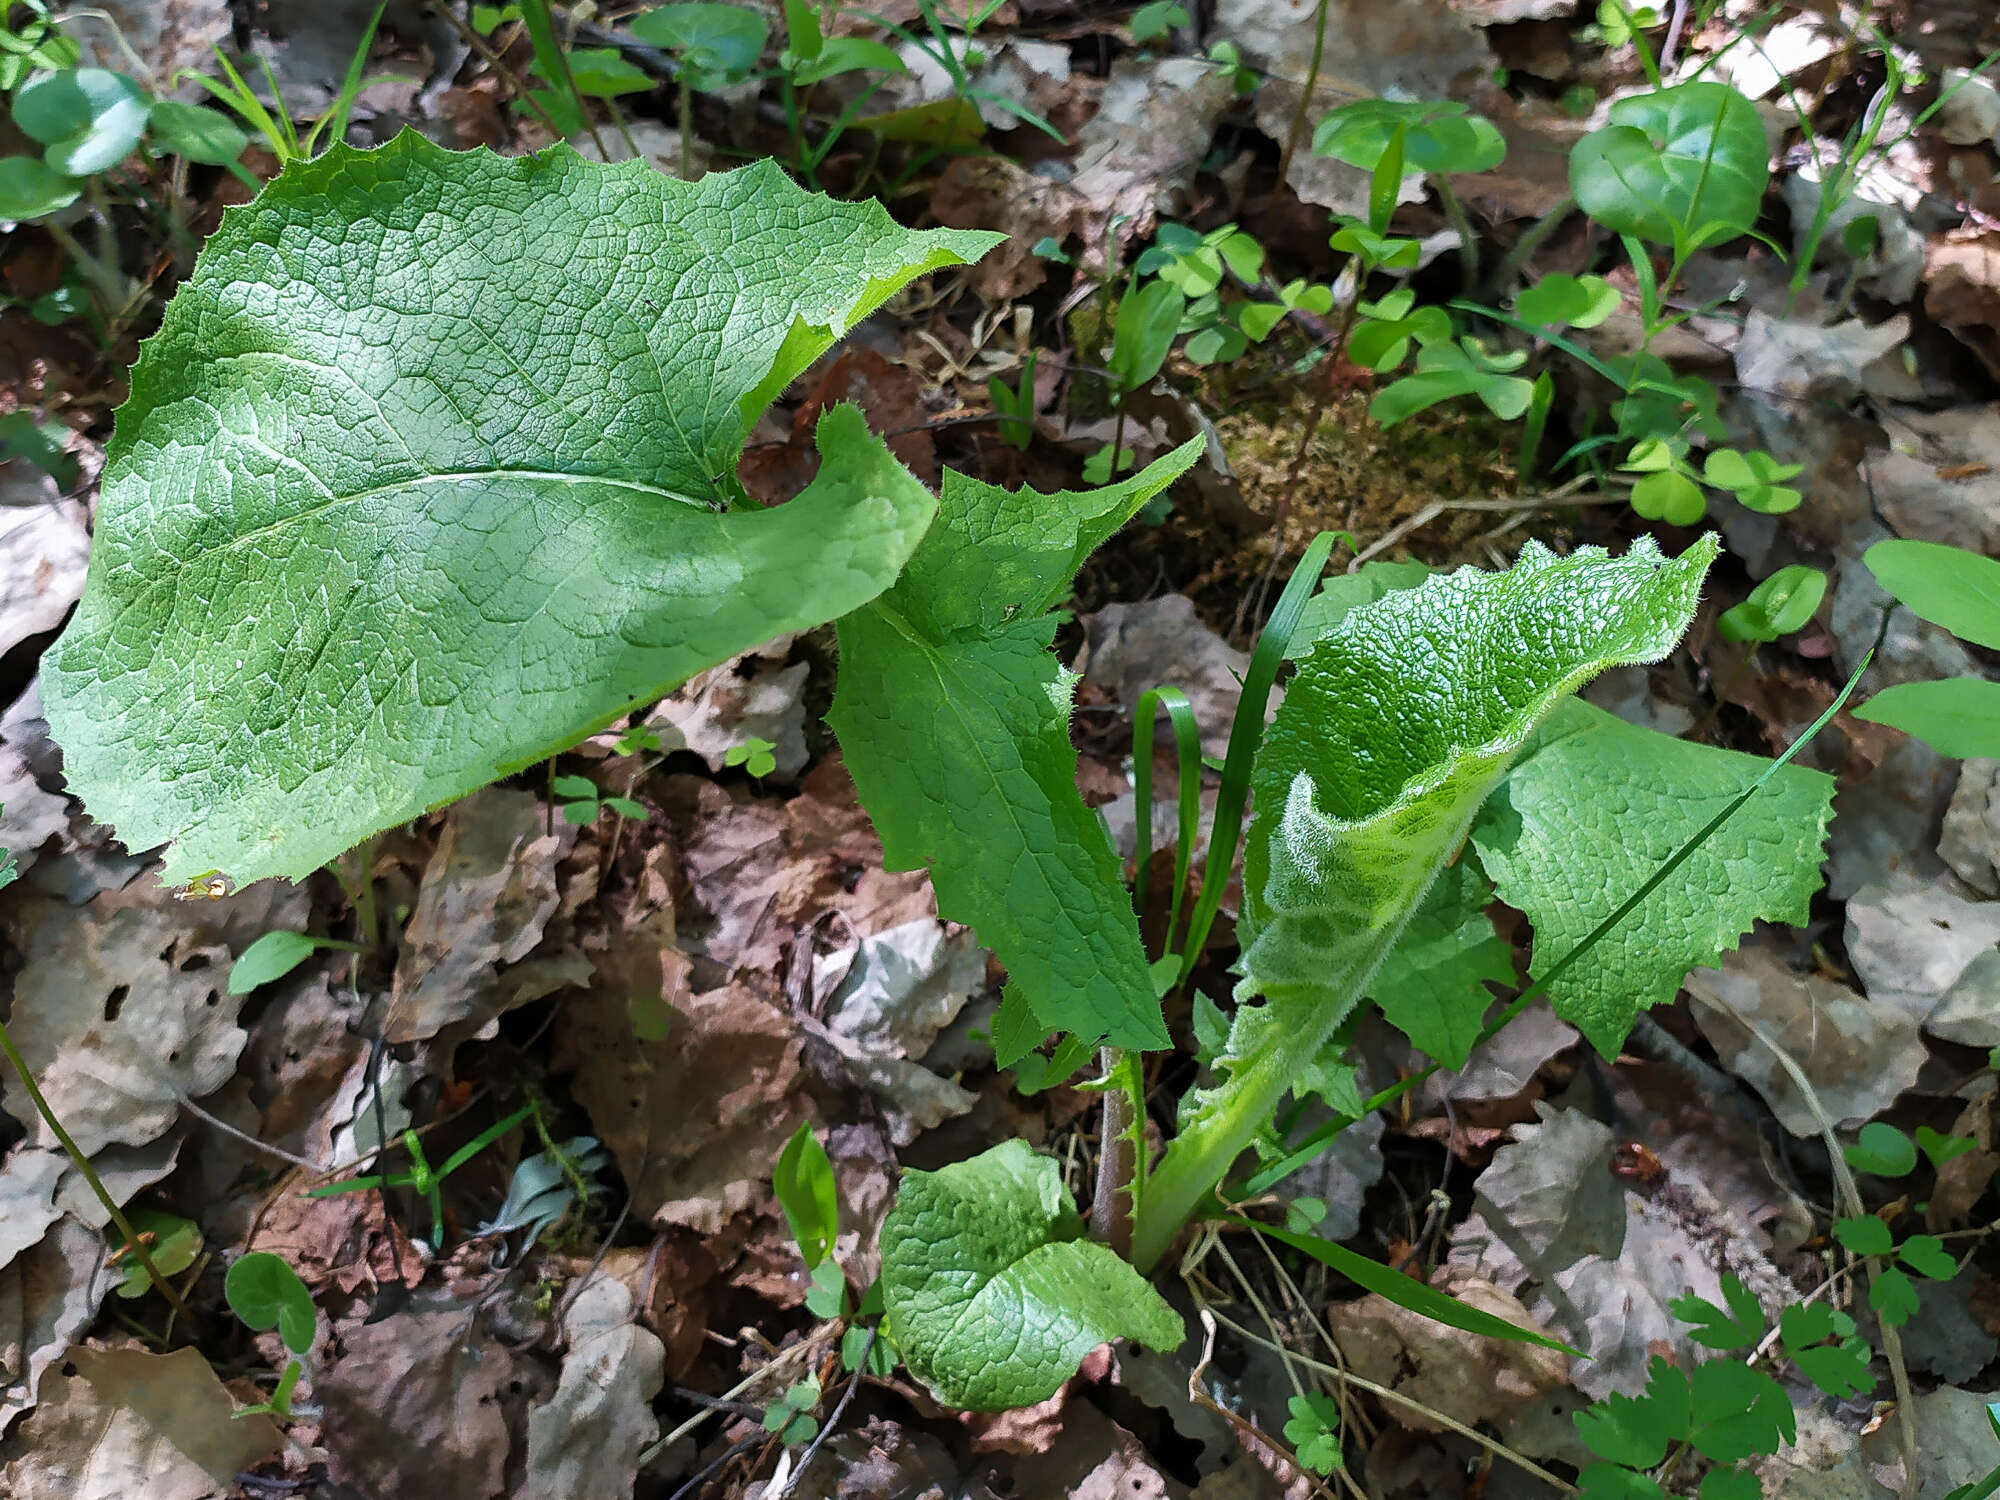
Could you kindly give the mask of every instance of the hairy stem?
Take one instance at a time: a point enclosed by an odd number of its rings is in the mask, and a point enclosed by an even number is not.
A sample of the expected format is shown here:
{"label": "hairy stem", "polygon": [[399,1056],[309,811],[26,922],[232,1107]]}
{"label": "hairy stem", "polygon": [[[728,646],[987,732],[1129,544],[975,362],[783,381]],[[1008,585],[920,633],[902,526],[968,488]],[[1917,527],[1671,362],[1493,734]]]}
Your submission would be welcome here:
{"label": "hairy stem", "polygon": [[1132,1248],[1134,1208],[1139,1172],[1139,1130],[1142,1117],[1137,1059],[1122,1049],[1107,1047],[1100,1049],[1103,1089],[1099,1163],[1090,1221],[1091,1236],[1127,1258]]}

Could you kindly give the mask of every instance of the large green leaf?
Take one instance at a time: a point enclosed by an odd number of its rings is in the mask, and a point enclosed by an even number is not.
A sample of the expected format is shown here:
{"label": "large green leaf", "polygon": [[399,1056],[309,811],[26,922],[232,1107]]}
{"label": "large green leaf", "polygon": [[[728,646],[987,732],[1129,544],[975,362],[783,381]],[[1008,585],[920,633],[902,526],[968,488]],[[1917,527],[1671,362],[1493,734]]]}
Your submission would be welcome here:
{"label": "large green leaf", "polygon": [[1570,189],[1586,214],[1609,229],[1685,250],[1739,235],[1755,224],[1768,176],[1768,147],[1756,107],[1738,91],[1717,82],[1699,81],[1621,99],[1611,107],[1608,124],[1577,143],[1570,156]]}
{"label": "large green leaf", "polygon": [[1485,909],[1494,888],[1470,859],[1461,859],[1445,870],[1430,888],[1372,982],[1369,994],[1387,1020],[1406,1034],[1414,1045],[1450,1069],[1465,1066],[1494,998],[1486,982],[1513,984],[1517,978],[1511,945],[1499,936]]}
{"label": "large green leaf", "polygon": [[1719,543],[1711,534],[1671,561],[1643,538],[1621,559],[1589,547],[1563,559],[1530,542],[1511,571],[1494,575],[1464,568],[1354,610],[1304,658],[1259,754],[1252,788],[1258,814],[1246,843],[1238,1008],[1216,1086],[1190,1100],[1179,1135],[1146,1188],[1135,1234],[1135,1259],[1150,1266],[1270,1114],[1297,1074],[1359,1001],[1442,868],[1459,850],[1475,814],[1544,718],[1574,689],[1610,665],[1658,660],[1680,639]]}
{"label": "large green leaf", "polygon": [[900,229],[878,206],[806,195],[769,162],[683,184],[640,164],[593,165],[563,146],[531,158],[448,152],[409,132],[375,152],[339,148],[291,168],[247,207],[230,210],[140,358],[112,440],[84,600],[43,681],[74,789],[134,849],[176,840],[164,875],[301,876],[362,838],[548,756],[689,676],[775,634],[819,624],[868,600],[891,582],[928,524],[935,502],[847,407],[820,422],[821,472],[797,500],[771,511],[742,508],[733,479],[745,432],[763,405],[847,329],[914,276],[982,254],[996,235]]}
{"label": "large green leaf", "polygon": [[[1527,914],[1536,929],[1532,973],[1538,975],[1566,955],[1682,845],[1769,767],[1761,758],[1681,740],[1627,723],[1588,704],[1571,701],[1552,718],[1475,822],[1471,837],[1501,899]],[[1759,919],[1803,925],[1819,874],[1835,783],[1824,773],[1788,765],[1595,946],[1588,961],[1568,970],[1549,987],[1550,1004],[1608,1057],[1615,1056],[1641,1010],[1671,1001],[1689,969],[1713,963]]]}
{"label": "large green leaf", "polygon": [[1091,551],[1199,457],[1197,439],[1115,486],[1083,493],[1009,492],[948,471],[938,519],[892,590],[839,622],[840,682],[830,715],[861,799],[877,825],[890,868],[930,868],[942,915],[971,925],[1008,968],[1014,1022],[1023,1003],[1045,1033],[1061,1029],[1126,1047],[1157,1049],[1169,1044],[1129,899],[1101,823],[1077,793],[1068,718],[1073,680],[1048,651],[1061,616],[1050,613]]}
{"label": "large green leaf", "polygon": [[945,1405],[968,1410],[999,1410],[1041,1402],[1075,1373],[1083,1357],[1099,1344],[1125,1337],[1165,1352],[1178,1346],[1186,1334],[1180,1318],[1139,1274],[1105,1245],[1086,1240],[1056,1164],[1019,1141],[1010,1141],[936,1172],[906,1171],[896,1201],[881,1230],[882,1286],[888,1327],[909,1368]]}

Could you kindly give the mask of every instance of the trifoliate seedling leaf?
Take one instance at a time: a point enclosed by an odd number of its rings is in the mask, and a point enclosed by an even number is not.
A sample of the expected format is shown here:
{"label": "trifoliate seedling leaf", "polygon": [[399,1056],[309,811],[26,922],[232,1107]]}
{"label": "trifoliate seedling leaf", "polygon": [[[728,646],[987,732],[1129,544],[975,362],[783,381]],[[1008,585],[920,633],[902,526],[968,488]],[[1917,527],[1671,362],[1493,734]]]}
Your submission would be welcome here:
{"label": "trifoliate seedling leaf", "polygon": [[1019,1141],[1009,1141],[978,1156],[934,1172],[908,1171],[881,1232],[882,1280],[888,1323],[907,1366],[947,1406],[971,1410],[999,1410],[1043,1401],[1074,1373],[1085,1355],[1101,1343],[1124,1337],[1165,1352],[1179,1346],[1185,1333],[1181,1320],[1154,1289],[1108,1247],[1085,1239],[1056,1164]]}
{"label": "trifoliate seedling leaf", "polygon": [[1128,1048],[1157,1049],[1169,1044],[1131,903],[1100,821],[1078,794],[1068,720],[1073,680],[1048,651],[1061,616],[1049,614],[1090,552],[1199,457],[1199,438],[1114,487],[1081,493],[1011,492],[947,471],[937,520],[894,589],[839,621],[840,675],[829,722],[839,736],[854,783],[881,836],[889,869],[929,868],[943,917],[971,925],[1007,968],[1010,986],[1040,1025],[1040,1034],[995,1026],[996,1049],[1005,1066],[1049,1032],[1063,1030]]}
{"label": "trifoliate seedling leaf", "polygon": [[[1567,954],[1768,765],[1759,758],[1679,740],[1629,724],[1588,704],[1573,701],[1554,716],[1474,824],[1471,839],[1502,900],[1527,914],[1536,928],[1531,972],[1540,975]],[[1756,919],[1804,924],[1810,898],[1821,884],[1822,845],[1831,815],[1832,777],[1788,765],[1712,836],[1548,991],[1555,1012],[1580,1028],[1605,1057],[1615,1056],[1640,1011],[1672,1000],[1687,972],[1733,947]]]}
{"label": "trifoliate seedling leaf", "polygon": [[42,681],[74,790],[134,848],[173,842],[162,878],[302,876],[359,840],[564,748],[691,675],[774,635],[827,622],[886,588],[928,525],[935,502],[848,406],[821,419],[819,476],[789,505],[745,509],[732,480],[746,431],[766,402],[857,321],[917,275],[979,256],[997,235],[901,229],[875,202],[842,203],[799,190],[769,161],[685,184],[639,161],[605,167],[560,146],[531,158],[448,152],[408,132],[374,152],[339,147],[291,167],[250,205],[229,211],[142,354],[112,439],[86,594]]}
{"label": "trifoliate seedling leaf", "polygon": [[1512,984],[1516,978],[1512,946],[1499,936],[1484,908],[1492,898],[1493,888],[1469,858],[1462,858],[1442,873],[1420,904],[1371,985],[1369,993],[1387,1019],[1424,1052],[1452,1070],[1464,1067],[1494,998],[1485,982]]}
{"label": "trifoliate seedling leaf", "polygon": [[46,146],[45,158],[49,167],[72,178],[87,178],[110,169],[130,155],[143,136],[152,106],[151,95],[131,77],[103,68],[75,68],[42,74],[23,85],[13,96],[13,119],[24,135]]}
{"label": "trifoliate seedling leaf", "polygon": [[84,183],[54,170],[38,159],[25,156],[0,156],[0,220],[22,222],[40,218],[70,205],[81,195]]}
{"label": "trifoliate seedling leaf", "polygon": [[1257,758],[1252,794],[1257,813],[1246,841],[1239,1002],[1219,1084],[1192,1097],[1183,1129],[1148,1185],[1135,1234],[1135,1257],[1147,1266],[1272,1113],[1303,1059],[1311,1059],[1362,997],[1433,881],[1460,847],[1474,815],[1545,717],[1574,689],[1612,664],[1659,660],[1679,640],[1719,544],[1711,535],[1670,560],[1643,538],[1621,559],[1589,547],[1561,559],[1531,541],[1512,570],[1492,575],[1464,568],[1354,610],[1304,657]]}
{"label": "trifoliate seedling leaf", "polygon": [[1762,1338],[1766,1326],[1762,1305],[1738,1277],[1732,1274],[1724,1276],[1722,1284],[1727,1310],[1691,1294],[1675,1299],[1670,1305],[1675,1317],[1694,1326],[1689,1338],[1705,1347],[1724,1351],[1753,1346]]}
{"label": "trifoliate seedling leaf", "polygon": [[1299,1463],[1325,1477],[1344,1464],[1338,1436],[1341,1419],[1339,1403],[1317,1391],[1302,1395],[1291,1397],[1288,1403],[1289,1418],[1283,1428],[1283,1437],[1293,1445]]}
{"label": "trifoliate seedling leaf", "polygon": [[1780,1316],[1780,1335],[1785,1352],[1812,1383],[1837,1398],[1866,1392],[1874,1388],[1869,1366],[1872,1350],[1856,1334],[1853,1319],[1819,1302],[1788,1306]]}
{"label": "trifoliate seedling leaf", "polygon": [[1696,1366],[1690,1383],[1690,1426],[1687,1435],[1698,1452],[1719,1463],[1733,1463],[1754,1455],[1776,1453],[1781,1445],[1796,1440],[1796,1416],[1791,1400],[1777,1381],[1763,1371],[1727,1359],[1716,1359]]}
{"label": "trifoliate seedling leaf", "polygon": [[[154,1268],[164,1277],[173,1277],[191,1267],[201,1252],[203,1239],[200,1227],[193,1221],[165,1211],[139,1208],[127,1210],[128,1220],[145,1245]],[[116,1263],[123,1274],[116,1288],[117,1295],[126,1299],[142,1298],[153,1286],[152,1279],[136,1254],[126,1247]]]}
{"label": "trifoliate seedling leaf", "polygon": [[1945,1135],[1925,1125],[1918,1125],[1916,1132],[1916,1142],[1935,1169],[1940,1169],[1949,1162],[1978,1148],[1978,1143],[1970,1136]]}
{"label": "trifoliate seedling leaf", "polygon": [[1916,1143],[1898,1127],[1874,1120],[1862,1126],[1856,1141],[1844,1147],[1843,1156],[1848,1166],[1858,1172],[1892,1178],[1905,1176],[1915,1169],[1918,1159]]}
{"label": "trifoliate seedling leaf", "polygon": [[1524,322],[1537,326],[1556,325],[1588,329],[1598,326],[1617,310],[1621,299],[1618,289],[1603,277],[1594,275],[1574,276],[1560,271],[1542,277],[1519,294],[1516,303],[1516,315]]}
{"label": "trifoliate seedling leaf", "polygon": [[1911,1270],[1932,1280],[1949,1281],[1958,1273],[1957,1263],[1937,1236],[1926,1234],[1912,1234],[1897,1247],[1900,1261]]}
{"label": "trifoliate seedling leaf", "polygon": [[316,1334],[316,1312],[310,1292],[287,1261],[274,1253],[258,1251],[244,1254],[229,1266],[224,1282],[225,1300],[240,1319],[250,1327],[260,1331],[277,1328],[287,1349],[301,1357],[311,1352]]}
{"label": "trifoliate seedling leaf", "polygon": [[1505,141],[1497,127],[1482,116],[1470,113],[1464,104],[1448,101],[1398,101],[1378,98],[1357,101],[1338,107],[1320,119],[1311,141],[1314,152],[1372,172],[1384,156],[1392,136],[1400,129],[1404,173],[1478,173],[1498,165],[1506,155]]}
{"label": "trifoliate seedling leaf", "polygon": [[2000,561],[1960,548],[1930,542],[1897,540],[1875,544],[1866,551],[1862,560],[1883,588],[1924,619],[1945,628],[1962,639],[1992,649],[2000,649]]}

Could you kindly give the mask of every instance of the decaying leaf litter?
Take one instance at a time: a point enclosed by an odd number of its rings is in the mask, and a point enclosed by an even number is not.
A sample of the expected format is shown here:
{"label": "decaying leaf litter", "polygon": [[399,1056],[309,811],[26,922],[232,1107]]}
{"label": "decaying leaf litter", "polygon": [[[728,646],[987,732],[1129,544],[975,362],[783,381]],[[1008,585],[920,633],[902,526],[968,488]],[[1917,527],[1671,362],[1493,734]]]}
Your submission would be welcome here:
{"label": "decaying leaf litter", "polygon": [[[1096,1099],[1069,1087],[1023,1097],[991,1063],[1000,974],[971,931],[942,921],[923,873],[892,873],[825,726],[833,632],[805,632],[700,675],[640,719],[586,742],[559,769],[637,808],[591,807],[534,771],[391,833],[307,881],[184,901],[65,796],[35,666],[79,591],[96,467],[143,315],[102,348],[6,308],[8,406],[61,419],[73,474],[6,465],[0,837],[24,875],[1,899],[13,1033],[56,1113],[126,1208],[195,1222],[183,1322],[158,1297],[126,1298],[116,1233],[10,1075],[0,1276],[1,1471],[13,1493],[592,1495],[1310,1494],[1286,1415],[1306,1390],[1333,1397],[1350,1466],[1328,1482],[1367,1496],[1553,1493],[1590,1460],[1572,1413],[1645,1384],[1649,1359],[1702,1356],[1673,1303],[1690,1292],[1720,1304],[1733,1275],[1770,1317],[1803,1298],[1872,1314],[1832,1246],[1828,1132],[1873,1121],[1968,1141],[1912,1193],[1877,1175],[1868,1206],[1946,1239],[1963,1266],[1923,1290],[1899,1343],[1924,1444],[1910,1469],[1892,1412],[1798,1388],[1797,1439],[1758,1470],[1765,1495],[1944,1493],[2000,1460],[1980,1442],[2000,1349],[1991,1049],[2000,1045],[2000,799],[1993,769],[1843,714],[1803,757],[1838,778],[1824,893],[1693,975],[1609,1066],[1545,1005],[1369,1120],[1278,1192],[1323,1233],[1588,1359],[1444,1328],[1249,1235],[1211,1236],[1164,1282],[1194,1335],[1173,1355],[1120,1345],[1035,1409],[954,1418],[902,1372],[866,1378],[803,1470],[763,1414],[811,1375],[829,1413],[848,1381],[769,1179],[801,1121],[823,1137],[841,1193],[841,1264],[865,1287],[896,1181],[1017,1135],[1049,1151],[1078,1190],[1094,1169]],[[1106,332],[1088,273],[1110,236],[1241,222],[1288,268],[1326,275],[1323,209],[1365,205],[1367,174],[1288,145],[1299,117],[1368,95],[1464,99],[1502,126],[1508,171],[1468,181],[1464,209],[1490,262],[1563,196],[1562,158],[1584,125],[1557,97],[1638,87],[1635,64],[1562,4],[1325,4],[1219,4],[1142,45],[1125,15],[1015,1],[990,22],[978,82],[1053,123],[1065,145],[981,108],[998,152],[934,161],[892,203],[908,221],[1012,232],[992,258],[907,292],[800,382],[752,437],[743,483],[782,498],[810,477],[818,412],[852,399],[927,481],[940,457],[991,482],[1063,489],[1103,445],[1214,441],[1171,505],[1092,561],[1063,654],[1080,674],[1078,782],[1132,855],[1131,716],[1148,686],[1182,684],[1212,754],[1224,742],[1250,625],[1312,531],[1339,526],[1388,557],[1504,566],[1523,540],[1618,543],[1642,524],[1621,507],[1516,505],[1512,449],[1483,416],[1374,428],[1365,371],[1347,374],[1302,461],[1293,448],[1316,394],[1274,357],[1203,369],[1179,360],[1113,416],[1097,373]],[[1873,649],[1863,688],[1991,671],[1991,657],[1887,602],[1860,556],[1890,536],[2000,552],[2000,105],[1970,86],[1868,175],[1869,249],[1831,234],[1803,290],[1756,245],[1696,256],[1688,278],[1727,306],[1689,320],[1670,357],[1723,385],[1731,424],[1796,464],[1807,504],[1782,517],[1715,503],[1729,551],[1682,653],[1600,678],[1588,696],[1620,718],[1765,755],[1791,744]],[[410,124],[450,145],[533,150],[548,130],[505,104],[527,42],[493,65],[418,6],[393,7],[352,132],[365,145]],[[193,1],[110,10],[162,80],[220,39],[264,57],[301,113],[325,107],[371,7],[269,7],[242,26]],[[1847,42],[1858,17],[1781,7],[1755,47],[1730,46],[1755,16],[1728,6],[1677,28],[1682,68],[1713,67],[1753,99],[1805,92],[1830,133],[1869,103]],[[264,1399],[286,1352],[222,1306],[222,1267],[249,1250],[283,1255],[315,1300],[313,1363],[286,1431],[229,1411]],[[580,146],[661,166],[772,151],[775,126],[750,88],[702,100],[684,136],[664,90]],[[525,1103],[535,1114],[447,1176],[441,1239],[421,1193],[308,1195],[413,1128],[433,1165]],[[1873,17],[1927,74],[1976,65],[2000,40],[1983,8],[1939,1]],[[1763,646],[1728,640],[1718,620],[1759,579],[1796,562],[1828,570],[1828,599],[1805,629]],[[1806,138],[1772,105],[1773,234],[1796,232],[1838,141]],[[246,995],[229,986],[232,962],[277,929],[344,941]],[[1404,1037],[1375,1021],[1356,1038],[1366,1091],[1423,1066]],[[43,294],[61,262],[24,227],[7,249],[15,297]],[[997,439],[988,378],[1030,383],[1032,441]],[[1618,314],[1579,336],[1606,358],[1631,345],[1638,288],[1625,282]],[[1455,260],[1440,203],[1418,196],[1396,226]],[[1542,270],[1581,269],[1591,247],[1576,219],[1536,251]],[[912,70],[890,107],[948,102],[952,81]],[[199,230],[248,191],[221,175],[196,202]],[[1248,93],[1207,52],[1221,39],[1252,73]],[[1191,1070],[1199,1017],[1170,1016]],[[1047,235],[1078,267],[1029,251]]]}

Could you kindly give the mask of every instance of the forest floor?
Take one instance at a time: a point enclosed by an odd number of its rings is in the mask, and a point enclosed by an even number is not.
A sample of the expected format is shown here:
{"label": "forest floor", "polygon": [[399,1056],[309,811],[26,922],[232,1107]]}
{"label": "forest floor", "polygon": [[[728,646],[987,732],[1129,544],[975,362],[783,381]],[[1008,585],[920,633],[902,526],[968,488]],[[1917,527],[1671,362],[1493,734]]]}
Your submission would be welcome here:
{"label": "forest floor", "polygon": [[[47,311],[76,277],[64,242],[26,223],[0,243],[0,414],[11,460],[0,471],[0,833],[22,875],[0,898],[0,1002],[54,1109],[185,1286],[192,1322],[149,1292],[10,1074],[0,1104],[0,1492],[22,1498],[358,1497],[1304,1497],[1518,1500],[1567,1492],[1590,1461],[1570,1417],[1693,1349],[1670,1304],[1731,1274],[1781,1301],[1823,1297],[1878,1330],[1827,1233],[1837,1202],[1821,1119],[1969,1141],[1906,1181],[1870,1178],[1870,1208],[1945,1238],[1958,1262],[1899,1332],[1909,1400],[1956,1437],[1907,1461],[1894,1402],[1799,1391],[1798,1441],[1757,1468],[1766,1497],[1942,1496],[1999,1454],[1981,1415],[1999,1385],[2000,761],[1961,761],[1843,712],[1801,757],[1838,780],[1823,888],[1804,927],[1759,926],[1606,1061],[1545,1005],[1357,1126],[1276,1191],[1331,1240],[1586,1350],[1581,1361],[1432,1324],[1252,1236],[1206,1235],[1159,1282],[1192,1330],[1174,1355],[1107,1347],[1041,1406],[994,1416],[950,1414],[903,1371],[860,1379],[806,1467],[764,1414],[815,1375],[825,1422],[848,1384],[770,1178],[801,1121],[824,1140],[840,1187],[842,1265],[864,1289],[897,1180],[1019,1136],[1054,1156],[1087,1199],[1098,1096],[1066,1085],[1024,1096],[985,1042],[1004,978],[969,929],[941,920],[924,872],[889,872],[829,729],[833,631],[784,638],[700,675],[640,717],[657,750],[606,735],[404,828],[307,880],[188,900],[66,794],[36,675],[82,589],[103,450],[139,345],[242,181],[194,167],[180,236],[121,209],[111,238],[147,295],[112,320]],[[1801,468],[1799,508],[1773,516],[1718,498],[1688,527],[1521,477],[1518,429],[1465,400],[1384,429],[1368,417],[1375,376],[1328,359],[1329,320],[1296,316],[1234,360],[1197,365],[1180,346],[1119,414],[1105,394],[1104,244],[1132,259],[1164,223],[1253,236],[1278,282],[1337,280],[1327,214],[1366,207],[1367,175],[1288,144],[1300,120],[1366,95],[1461,99],[1499,124],[1510,155],[1457,203],[1489,268],[1566,198],[1568,149],[1643,72],[1567,0],[1213,0],[1137,41],[1130,6],[1007,0],[979,27],[973,103],[936,69],[892,79],[876,110],[960,109],[949,153],[851,131],[817,173],[836,195],[877,194],[903,223],[1005,229],[998,251],[900,294],[788,390],[753,432],[740,477],[758,499],[786,500],[814,474],[816,415],[849,399],[928,485],[947,467],[998,484],[1065,490],[1116,440],[1146,459],[1206,432],[1209,457],[1085,567],[1056,647],[1077,674],[1078,785],[1132,858],[1131,712],[1148,687],[1178,683],[1219,752],[1258,626],[1314,533],[1350,533],[1336,557],[1504,568],[1530,537],[1561,551],[1655,535],[1675,554],[1712,526],[1727,542],[1688,638],[1667,661],[1601,677],[1586,696],[1633,722],[1767,757],[1794,743],[1873,649],[1860,694],[1923,677],[1994,674],[1997,657],[1887,604],[1860,558],[1891,535],[2000,554],[2000,93],[1918,121],[1939,80],[2000,48],[1987,0],[1680,6],[1675,66],[1713,66],[1764,110],[1774,166],[1762,230],[1690,258],[1668,364],[1714,382],[1729,431]],[[547,124],[510,104],[533,52],[508,18],[476,50],[415,0],[389,6],[348,131],[364,147],[411,127],[452,148],[541,149]],[[325,110],[374,6],[346,1],[105,0],[160,91],[217,46],[267,63],[295,117]],[[670,175],[794,151],[775,87],[754,82],[691,97],[650,78],[574,138],[585,154],[644,155]],[[224,1305],[223,1267],[246,1250],[281,1254],[313,1293],[320,1331],[291,1422],[230,1421],[231,1407],[265,1399],[285,1352]],[[1786,263],[1813,175],[1871,108],[1890,115],[1860,189],[1880,227],[1796,279]],[[307,1196],[413,1128],[433,1164],[530,1105],[443,1183],[441,1237],[410,1190]],[[1763,578],[1795,564],[1826,573],[1826,599],[1802,627],[1765,644],[1727,640],[1717,622]],[[1429,248],[1413,284],[1449,299],[1465,264],[1445,203],[1413,191],[1394,227]],[[1308,1474],[1280,1435],[1302,1392],[1334,1395],[1345,1470]],[[233,960],[278,929],[340,941],[247,994],[225,983]],[[1607,407],[1611,388],[1577,363],[1559,370],[1545,463]],[[1541,274],[1602,267],[1606,235],[1571,215],[1529,257]],[[1356,1038],[1367,1084],[1386,1087],[1421,1061],[1399,1034],[1373,1023]],[[1636,345],[1638,291],[1628,267],[1617,313],[1576,338],[1607,360]],[[644,817],[565,808],[557,773],[637,803]],[[994,418],[993,381],[1032,394],[1020,444]],[[1889,97],[1871,26],[1928,86]],[[1222,923],[1196,982],[1226,996],[1234,938]],[[1169,1009],[1176,1088],[1196,1066],[1186,1002]],[[545,1148],[568,1141],[592,1192],[580,1210]],[[583,7],[574,46],[602,46],[624,7]],[[1807,1084],[1772,1065],[1746,1014],[1800,1064]],[[920,27],[915,0],[880,0],[889,20]],[[559,1210],[529,1237],[535,1190]],[[1501,919],[1527,972],[1525,922]]]}

